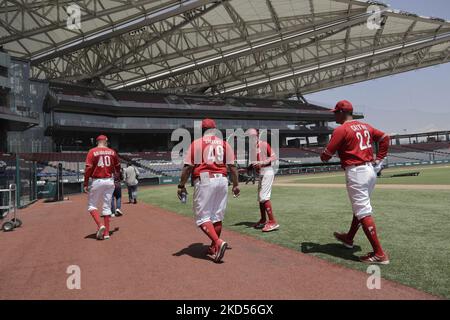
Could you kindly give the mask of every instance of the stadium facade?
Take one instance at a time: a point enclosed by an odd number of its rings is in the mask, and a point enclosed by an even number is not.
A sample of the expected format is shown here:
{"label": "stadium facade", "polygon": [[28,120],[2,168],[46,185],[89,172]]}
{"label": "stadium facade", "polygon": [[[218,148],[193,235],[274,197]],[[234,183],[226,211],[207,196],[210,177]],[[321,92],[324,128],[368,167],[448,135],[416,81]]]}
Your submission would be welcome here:
{"label": "stadium facade", "polygon": [[328,108],[309,103],[302,97],[298,100],[259,98],[194,95],[106,89],[60,82],[36,80],[28,78],[30,67],[29,62],[11,57],[5,53],[1,53],[3,71],[1,96],[0,120],[2,124],[2,145],[0,151],[25,153],[34,152],[79,151],[86,150],[93,145],[93,139],[100,132],[109,134],[112,146],[125,152],[136,151],[160,151],[169,150],[172,145],[171,136],[172,131],[178,128],[185,128],[193,132],[194,121],[209,117],[216,119],[219,127],[223,129],[242,129],[255,128],[280,130],[280,146],[305,144],[309,146],[326,142],[332,130],[327,124],[334,119]]}
{"label": "stadium facade", "polygon": [[194,122],[206,117],[215,118],[220,129],[243,129],[254,128],[279,130],[281,147],[301,142],[298,139],[303,138],[306,145],[319,142],[325,143],[332,129],[327,124],[334,118],[329,109],[302,101],[296,100],[264,99],[241,97],[216,97],[196,95],[179,95],[175,94],[93,89],[79,86],[51,83],[44,108],[46,134],[52,137],[57,150],[83,150],[92,144],[92,138],[99,132],[108,133],[112,147],[125,152],[136,151],[164,151],[172,147],[171,134],[176,128],[184,128],[193,132]]}
{"label": "stadium facade", "polygon": [[48,83],[46,81],[32,80],[29,78],[30,70],[30,65],[29,61],[13,58],[5,52],[0,51],[0,152],[37,152],[51,149],[51,139],[44,136],[44,116],[42,110],[44,101],[47,94]]}

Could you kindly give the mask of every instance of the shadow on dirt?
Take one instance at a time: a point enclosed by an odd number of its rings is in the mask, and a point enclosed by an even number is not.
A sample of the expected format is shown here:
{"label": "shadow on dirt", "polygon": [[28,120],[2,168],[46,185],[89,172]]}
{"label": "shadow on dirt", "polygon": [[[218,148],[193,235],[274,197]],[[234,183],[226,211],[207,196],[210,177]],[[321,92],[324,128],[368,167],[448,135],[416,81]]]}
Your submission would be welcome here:
{"label": "shadow on dirt", "polygon": [[355,246],[351,249],[346,248],[342,244],[336,243],[321,244],[310,242],[302,242],[301,245],[301,252],[309,254],[310,253],[320,253],[352,261],[359,261],[359,257],[354,254],[362,250],[360,246]]}
{"label": "shadow on dirt", "polygon": [[[96,233],[92,233],[94,234],[90,234],[84,237],[84,239],[90,239],[97,240],[96,237]],[[119,231],[119,227],[117,227],[112,230],[110,230],[110,236],[111,236],[115,233]]]}
{"label": "shadow on dirt", "polygon": [[201,243],[193,243],[187,247],[173,254],[173,256],[180,257],[178,256],[188,255],[194,258],[199,259],[212,261],[212,258],[207,255],[208,247],[209,246]]}

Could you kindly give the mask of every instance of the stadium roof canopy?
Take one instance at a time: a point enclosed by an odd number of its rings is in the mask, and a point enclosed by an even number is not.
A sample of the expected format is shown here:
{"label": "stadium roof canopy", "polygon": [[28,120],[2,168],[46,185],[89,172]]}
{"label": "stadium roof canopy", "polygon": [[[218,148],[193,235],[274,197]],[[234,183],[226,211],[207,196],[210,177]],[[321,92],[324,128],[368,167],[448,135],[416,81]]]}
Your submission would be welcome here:
{"label": "stadium roof canopy", "polygon": [[[350,0],[85,0],[81,1],[57,0],[30,1],[22,0],[0,0],[0,44],[13,56],[31,60],[33,78],[100,84],[112,89],[129,89],[209,94],[244,95],[267,97],[287,97],[298,94],[304,94],[448,62],[450,58],[450,22],[393,10],[381,3]],[[74,4],[78,5],[81,15],[80,29],[73,28],[77,24],[67,25],[68,13],[73,17]],[[379,21],[380,28],[372,28],[374,20]]]}

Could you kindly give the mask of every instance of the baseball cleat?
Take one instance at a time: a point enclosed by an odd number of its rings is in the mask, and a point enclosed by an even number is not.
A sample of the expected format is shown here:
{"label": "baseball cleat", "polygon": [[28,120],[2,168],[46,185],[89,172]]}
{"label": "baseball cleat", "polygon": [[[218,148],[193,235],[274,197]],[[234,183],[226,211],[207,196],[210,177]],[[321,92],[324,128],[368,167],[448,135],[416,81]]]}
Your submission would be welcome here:
{"label": "baseball cleat", "polygon": [[103,224],[102,226],[100,226],[96,234],[96,239],[98,240],[102,240],[103,238],[104,232],[106,228]]}
{"label": "baseball cleat", "polygon": [[265,227],[266,223],[266,221],[259,220],[256,224],[254,224],[253,228],[258,229],[263,229]]}
{"label": "baseball cleat", "polygon": [[262,232],[269,232],[273,231],[278,230],[280,226],[275,222],[270,222],[269,220],[269,222],[265,224],[266,225],[262,228]]}
{"label": "baseball cleat", "polygon": [[104,235],[103,238],[103,240],[109,240],[110,239],[110,235]]}
{"label": "baseball cleat", "polygon": [[116,209],[115,214],[116,212],[116,216],[122,216],[123,214],[123,213],[120,209]]}
{"label": "baseball cleat", "polygon": [[346,248],[352,249],[353,247],[353,241],[348,240],[347,238],[347,234],[346,233],[342,233],[334,232],[333,234],[336,240],[337,240],[343,244]]}
{"label": "baseball cleat", "polygon": [[362,256],[359,258],[361,262],[369,264],[377,264],[386,265],[390,263],[388,256],[385,254],[382,256],[381,257],[376,255],[375,253],[371,252],[364,256]]}
{"label": "baseball cleat", "polygon": [[209,256],[214,257],[215,253],[216,253],[214,245],[212,245],[208,247],[207,254]]}
{"label": "baseball cleat", "polygon": [[221,242],[219,248],[218,246],[218,250],[216,253],[214,257],[214,262],[217,263],[221,262],[223,258],[226,251],[228,245],[225,241],[221,240],[220,240]]}

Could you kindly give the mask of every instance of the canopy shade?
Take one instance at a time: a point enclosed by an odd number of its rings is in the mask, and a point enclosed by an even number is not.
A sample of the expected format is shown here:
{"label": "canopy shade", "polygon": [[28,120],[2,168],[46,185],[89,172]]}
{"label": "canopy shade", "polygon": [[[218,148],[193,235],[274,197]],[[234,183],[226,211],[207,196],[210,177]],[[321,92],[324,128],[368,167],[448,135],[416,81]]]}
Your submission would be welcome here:
{"label": "canopy shade", "polygon": [[[113,89],[128,89],[216,95],[235,95],[284,98],[313,92],[448,62],[450,58],[450,22],[441,19],[419,16],[390,9],[383,3],[349,0],[134,0],[47,1],[0,1],[0,45],[13,56],[31,60],[33,77],[73,82],[94,83]],[[69,28],[67,24],[69,11],[71,22],[76,2],[81,14],[80,29]]]}

